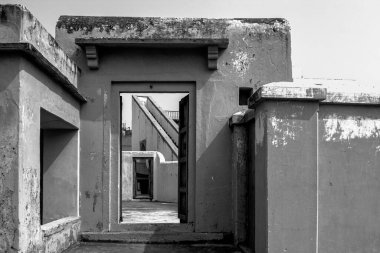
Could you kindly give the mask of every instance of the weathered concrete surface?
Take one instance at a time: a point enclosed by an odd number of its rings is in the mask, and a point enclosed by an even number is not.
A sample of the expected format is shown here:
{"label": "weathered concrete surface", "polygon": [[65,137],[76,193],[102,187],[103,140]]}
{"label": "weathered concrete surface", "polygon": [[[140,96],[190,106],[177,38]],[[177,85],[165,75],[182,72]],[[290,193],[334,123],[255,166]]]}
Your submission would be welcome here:
{"label": "weathered concrete surface", "polygon": [[[81,127],[86,130],[81,133],[81,157],[82,177],[87,179],[82,182],[82,194],[88,192],[92,198],[84,200],[81,207],[82,227],[83,231],[94,231],[107,230],[107,208],[110,203],[107,196],[102,193],[108,186],[108,182],[102,183],[102,172],[109,173],[111,168],[105,167],[110,159],[109,151],[103,148],[110,143],[110,115],[102,113],[108,111],[109,99],[113,83],[124,82],[127,89],[127,82],[165,82],[173,85],[192,82],[196,84],[196,131],[195,146],[196,154],[194,160],[196,167],[192,181],[197,183],[191,186],[195,193],[194,202],[189,204],[196,207],[189,220],[195,224],[195,232],[232,232],[231,171],[231,133],[228,126],[228,119],[233,113],[247,107],[238,106],[238,87],[251,87],[255,89],[266,83],[277,81],[291,81],[290,38],[288,25],[282,20],[265,19],[261,20],[250,19],[244,20],[174,19],[79,17],[61,17],[56,29],[56,39],[61,47],[76,61],[83,71],[79,86],[80,90],[88,96],[90,102],[82,107],[81,116]],[[108,38],[106,37],[135,38],[179,38],[228,38],[230,42],[227,48],[220,52],[217,71],[209,71],[207,67],[207,53],[203,48],[159,48],[125,48],[99,47],[99,70],[89,72],[82,49],[75,44],[75,38]],[[93,197],[96,193],[97,203],[93,209]]]}
{"label": "weathered concrete surface", "polygon": [[21,59],[11,54],[1,54],[0,61],[0,123],[0,199],[0,252],[11,252],[17,248],[18,232],[17,234],[18,218],[18,186],[17,182],[19,162],[19,141],[18,137],[19,133],[19,77],[20,63]]}
{"label": "weathered concrete surface", "polygon": [[0,218],[1,226],[0,247],[2,251],[18,250],[24,252],[37,252],[43,249],[43,242],[40,221],[40,194],[40,155],[39,151],[40,119],[41,107],[51,112],[75,126],[79,127],[79,102],[48,77],[42,71],[20,55],[21,54],[8,53],[3,54],[0,60],[2,77],[1,84],[1,125],[1,155],[5,158],[1,160],[0,187],[0,198],[2,209]]}
{"label": "weathered concrete surface", "polygon": [[187,244],[183,245],[179,244],[132,244],[98,243],[82,243],[64,253],[84,253],[88,252],[95,253],[121,253],[125,252],[136,253],[166,253],[170,252],[183,253],[212,253],[216,252],[221,253],[236,253],[240,252],[238,249],[230,245],[208,244]]}
{"label": "weathered concrete surface", "polygon": [[76,65],[65,53],[58,45],[54,39],[34,16],[24,7],[20,5],[0,5],[0,13],[1,17],[0,22],[0,43],[29,43],[35,47],[42,55],[45,58],[75,86],[77,87],[77,82],[79,71]]}
{"label": "weathered concrete surface", "polygon": [[[377,252],[380,248],[377,238],[379,223],[377,217],[380,204],[377,197],[380,193],[379,156],[380,116],[378,109],[380,94],[378,88],[352,83],[345,90],[343,85],[333,86],[334,82],[319,82],[315,84],[297,82],[299,83],[276,83],[265,85],[250,100],[255,110],[255,126],[249,125],[249,131],[255,138],[255,147],[250,149],[250,153],[254,158],[255,224],[255,251],[260,252]],[[252,238],[248,238],[251,246]]]}
{"label": "weathered concrete surface", "polygon": [[69,247],[74,244],[78,242],[78,236],[80,228],[80,221],[79,217],[68,217],[60,220],[43,225],[42,228],[43,233],[44,253],[52,253],[61,252],[65,250]]}
{"label": "weathered concrete surface", "polygon": [[[132,96],[132,151],[142,151],[140,148],[140,142],[145,141],[147,151],[155,151],[159,152],[164,156],[167,161],[176,161],[178,158],[178,148],[175,143],[173,139],[171,139],[165,129],[148,109],[140,98],[136,96]],[[177,138],[178,140],[178,133]]]}
{"label": "weathered concrete surface", "polygon": [[[232,179],[232,190],[233,212],[233,220],[234,224],[233,228],[234,240],[234,244],[237,245],[246,241],[247,229],[247,204],[248,174],[248,143],[247,139],[248,137],[248,133],[247,128],[243,125],[235,124],[231,124],[232,132],[232,147],[233,145],[232,154],[232,171],[231,175]],[[244,114],[243,112],[239,112],[238,115]],[[237,116],[236,113],[233,115]]]}
{"label": "weathered concrete surface", "polygon": [[255,108],[256,117],[255,144],[255,161],[255,252],[311,252],[315,250],[316,238],[316,215],[317,203],[316,199],[317,179],[317,116],[318,102],[289,102],[267,101]]}
{"label": "weathered concrete surface", "polygon": [[379,218],[380,202],[380,118],[379,107],[369,106],[321,105],[319,111],[319,132],[318,205],[318,243],[319,252],[380,252],[379,230],[380,222]]}
{"label": "weathered concrete surface", "polygon": [[35,252],[42,247],[42,237],[39,212],[40,208],[40,155],[39,148],[40,124],[40,118],[41,108],[55,115],[79,129],[79,102],[43,73],[42,71],[27,60],[21,58],[20,73],[20,123],[19,149],[20,147],[19,169],[21,173],[19,180],[19,218],[21,226],[19,228],[19,250],[26,252]]}

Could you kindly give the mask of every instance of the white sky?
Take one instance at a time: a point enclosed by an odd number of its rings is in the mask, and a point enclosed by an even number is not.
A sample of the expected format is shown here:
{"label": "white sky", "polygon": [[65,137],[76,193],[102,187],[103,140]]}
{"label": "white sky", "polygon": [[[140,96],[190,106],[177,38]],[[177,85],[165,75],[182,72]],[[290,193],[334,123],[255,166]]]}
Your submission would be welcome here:
{"label": "white sky", "polygon": [[54,27],[59,15],[97,15],[120,16],[151,16],[174,17],[249,17],[253,18],[264,17],[282,17],[289,20],[292,28],[292,60],[294,68],[294,77],[302,76],[312,78],[337,78],[373,80],[380,81],[378,73],[380,69],[380,34],[378,26],[378,19],[380,7],[380,0],[227,0],[100,0],[0,0],[0,3],[20,3],[26,6],[42,23],[54,35]]}
{"label": "white sky", "polygon": [[123,105],[122,114],[122,122],[126,124],[126,128],[131,127],[132,113],[132,95],[143,96],[148,96],[152,97],[155,102],[164,110],[177,111],[179,110],[179,102],[182,98],[188,94],[189,93],[121,93]]}

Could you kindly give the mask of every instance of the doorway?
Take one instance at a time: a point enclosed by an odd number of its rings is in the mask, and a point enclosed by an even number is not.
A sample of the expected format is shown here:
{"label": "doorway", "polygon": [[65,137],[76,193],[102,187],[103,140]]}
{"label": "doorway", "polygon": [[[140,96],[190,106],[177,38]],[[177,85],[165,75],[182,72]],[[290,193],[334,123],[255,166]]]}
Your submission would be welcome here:
{"label": "doorway", "polygon": [[[111,231],[129,230],[137,225],[146,225],[163,226],[167,228],[174,228],[189,232],[193,231],[193,227],[195,208],[194,203],[195,181],[195,83],[190,82],[183,83],[113,83],[111,91],[110,107],[106,108],[112,117],[110,128],[111,134],[111,147],[110,174],[105,173],[105,177],[110,176],[110,227]],[[126,102],[121,99],[126,93],[136,105],[149,103],[149,96],[171,95],[182,94],[177,101],[177,109],[167,108],[163,105],[158,106],[165,112],[166,116],[178,117],[171,120],[179,129],[179,101],[184,97],[188,96],[187,121],[187,132],[186,149],[187,156],[182,158],[182,162],[186,160],[186,177],[177,174],[183,173],[178,168],[179,160],[178,151],[179,135],[177,130],[177,138],[168,137],[166,140],[176,141],[177,147],[170,146],[162,151],[152,148],[151,144],[157,144],[141,134],[139,138],[133,140],[133,125],[128,126],[123,119],[123,108]],[[139,197],[139,192],[134,193],[133,165],[127,170],[122,166],[129,160],[128,164],[133,164],[133,157],[149,157],[152,164],[151,183],[152,195],[146,194]],[[170,215],[170,219],[160,220],[145,214],[143,219],[131,219],[137,208],[144,209],[144,204],[156,204],[156,210],[163,210]],[[130,213],[126,212],[124,196],[128,191],[132,199],[127,200],[134,206],[129,205]],[[159,201],[162,196],[172,198],[173,193],[177,200]],[[183,194],[179,194],[179,177],[186,186],[181,188]],[[157,174],[158,162],[165,163]],[[139,118],[140,122],[145,110],[141,110]],[[129,180],[125,181],[126,174],[130,172]],[[156,113],[153,121],[160,121]],[[171,187],[173,182],[176,188],[173,192]],[[176,156],[169,153],[176,149]],[[160,139],[156,137],[157,143],[163,143]],[[143,133],[143,127],[136,127]],[[177,173],[170,173],[174,167]],[[184,214],[179,218],[179,210]],[[137,123],[136,117],[131,122]],[[123,137],[130,142],[123,142]],[[167,135],[171,135],[170,131],[166,131]],[[159,184],[154,182],[165,181]],[[183,207],[178,207],[181,202]],[[151,209],[145,206],[145,210]],[[169,99],[164,99],[163,101],[169,101]],[[112,182],[119,182],[118,185]]]}
{"label": "doorway", "polygon": [[[121,115],[121,161],[121,212],[120,221],[127,224],[136,223],[186,223],[187,201],[187,156],[188,102],[188,92],[174,93],[161,93],[120,93]],[[124,138],[127,132],[129,138]],[[129,149],[122,149],[129,146]]]}
{"label": "doorway", "polygon": [[133,157],[133,178],[134,176],[133,185],[133,199],[142,199],[153,200],[153,159],[144,157]]}

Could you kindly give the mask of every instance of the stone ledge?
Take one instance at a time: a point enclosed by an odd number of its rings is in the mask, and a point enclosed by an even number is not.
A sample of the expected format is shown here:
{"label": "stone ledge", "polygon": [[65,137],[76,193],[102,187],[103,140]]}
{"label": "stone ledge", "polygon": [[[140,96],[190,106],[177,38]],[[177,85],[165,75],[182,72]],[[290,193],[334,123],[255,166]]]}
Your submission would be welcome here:
{"label": "stone ledge", "polygon": [[77,99],[81,102],[86,102],[87,100],[79,91],[62,72],[57,69],[55,65],[54,65],[43,56],[40,51],[37,50],[32,44],[28,43],[0,43],[0,51],[19,51],[25,54],[29,58],[43,68],[52,78],[60,83],[63,87],[66,90]]}
{"label": "stone ledge", "polygon": [[254,113],[254,109],[249,109],[247,110],[243,110],[235,113],[231,116],[229,120],[229,124],[230,128],[231,128],[236,125],[239,125],[244,124],[254,119],[255,117]]}
{"label": "stone ledge", "polygon": [[42,225],[41,227],[44,237],[47,237],[60,232],[63,230],[76,223],[80,223],[80,217],[67,217]]}
{"label": "stone ledge", "polygon": [[317,101],[326,100],[327,92],[325,88],[307,87],[296,87],[274,86],[269,86],[263,85],[265,86],[259,88],[248,100],[248,107],[253,108],[264,100],[296,100],[313,101]]}
{"label": "stone ledge", "polygon": [[267,84],[258,89],[249,99],[249,108],[254,108],[259,103],[264,100],[309,100],[320,101],[321,104],[335,104],[358,105],[369,105],[376,106],[380,105],[380,88],[375,84],[369,84],[348,80],[329,80],[318,79],[314,80],[301,80],[294,82],[280,82]]}
{"label": "stone ledge", "polygon": [[45,62],[49,62],[51,66],[54,66],[55,71],[60,72],[60,76],[63,76],[65,80],[75,87],[77,87],[78,77],[80,70],[76,65],[65,53],[59,46],[55,40],[40,23],[30,12],[28,9],[20,5],[15,5],[7,4],[5,5],[0,5],[0,43],[27,43],[33,46],[34,50],[39,53],[39,57],[43,57]]}
{"label": "stone ledge", "polygon": [[323,101],[321,101],[321,103],[332,104],[342,104],[361,105],[380,105],[380,94],[359,93],[339,92],[327,92],[327,98]]}

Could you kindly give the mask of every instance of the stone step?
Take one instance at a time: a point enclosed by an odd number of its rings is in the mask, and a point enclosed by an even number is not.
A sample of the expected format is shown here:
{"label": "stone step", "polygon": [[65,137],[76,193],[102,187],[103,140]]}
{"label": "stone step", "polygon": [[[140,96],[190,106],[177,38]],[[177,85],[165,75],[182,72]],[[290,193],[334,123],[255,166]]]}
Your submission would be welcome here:
{"label": "stone step", "polygon": [[230,241],[231,236],[221,233],[210,233],[188,232],[168,232],[146,231],[126,231],[124,232],[107,232],[103,233],[95,232],[82,232],[80,236],[80,240],[84,242],[108,242],[131,243],[177,243],[196,242],[198,243],[211,242],[215,243],[220,242],[226,243],[224,242]]}
{"label": "stone step", "polygon": [[189,244],[132,244],[120,243],[98,242],[82,242],[74,246],[63,253],[103,253],[107,252],[109,253],[113,252],[144,253],[242,253],[237,247],[229,244]]}
{"label": "stone step", "polygon": [[125,232],[151,231],[158,232],[193,232],[195,227],[191,224],[186,224],[180,223],[176,224],[172,223],[165,224],[159,223],[153,224],[155,223],[121,223],[124,225],[122,230]]}

